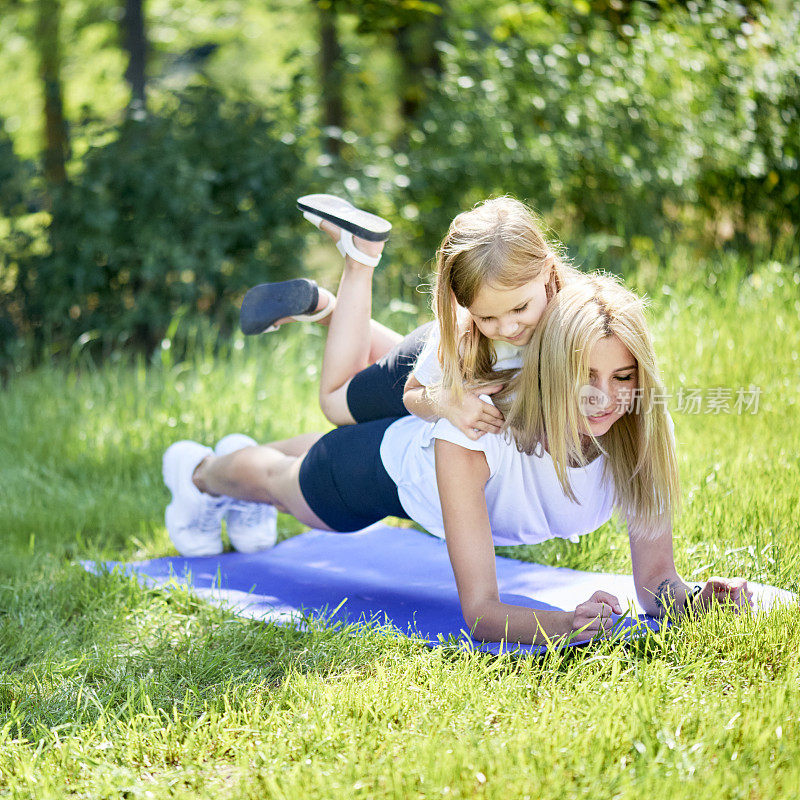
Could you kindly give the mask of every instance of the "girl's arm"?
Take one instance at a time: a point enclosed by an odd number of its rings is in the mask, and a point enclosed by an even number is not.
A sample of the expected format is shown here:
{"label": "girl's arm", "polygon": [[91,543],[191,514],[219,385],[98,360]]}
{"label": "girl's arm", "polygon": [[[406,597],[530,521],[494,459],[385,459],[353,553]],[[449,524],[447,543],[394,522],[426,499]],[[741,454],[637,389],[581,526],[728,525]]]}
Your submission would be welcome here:
{"label": "girl's arm", "polygon": [[409,413],[422,419],[432,421],[439,419],[441,415],[438,412],[437,403],[427,395],[427,387],[419,383],[412,373],[408,377],[405,384],[403,396],[403,403]]}
{"label": "girl's arm", "polygon": [[447,441],[437,440],[435,446],[437,479],[442,508],[447,547],[454,573],[464,619],[474,637],[480,640],[546,644],[548,638],[583,631],[578,636],[580,640],[591,638],[601,628],[611,627],[610,612],[621,613],[617,599],[605,592],[597,592],[573,611],[535,610],[500,602],[497,584],[494,549],[484,491],[490,473],[484,452],[470,450]]}
{"label": "girl's arm", "polygon": [[[476,393],[465,390],[460,402],[451,402],[446,396],[439,404],[428,395],[427,387],[417,381],[412,372],[407,379],[404,390],[403,402],[407,410],[413,415],[429,421],[433,421],[442,418],[447,419],[471,440],[477,440],[485,433],[500,433],[504,420],[502,413],[494,406],[481,400]],[[492,394],[501,389],[501,385],[481,388],[480,394]]]}
{"label": "girl's arm", "polygon": [[752,596],[745,579],[713,577],[706,581],[697,597],[690,599],[693,593],[693,586],[684,582],[677,573],[674,562],[672,528],[667,522],[654,536],[642,531],[635,520],[628,519],[628,527],[634,580],[638,599],[643,608],[649,616],[662,617],[670,608],[682,614],[690,602],[695,609],[705,610],[715,602],[729,603],[738,608],[750,606]]}

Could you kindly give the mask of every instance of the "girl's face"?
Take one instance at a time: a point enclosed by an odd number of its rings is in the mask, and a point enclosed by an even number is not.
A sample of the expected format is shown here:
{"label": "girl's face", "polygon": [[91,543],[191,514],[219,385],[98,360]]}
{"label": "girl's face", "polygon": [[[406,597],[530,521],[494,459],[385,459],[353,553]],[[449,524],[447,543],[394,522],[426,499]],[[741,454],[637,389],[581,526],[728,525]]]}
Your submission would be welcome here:
{"label": "girl's face", "polygon": [[581,389],[581,410],[584,421],[581,433],[590,433],[597,437],[606,433],[616,421],[629,411],[632,405],[638,385],[638,369],[637,362],[628,349],[617,337],[612,335],[599,340],[593,347],[590,353],[590,385]]}
{"label": "girl's face", "polygon": [[478,329],[487,338],[498,341],[503,341],[516,346],[522,346],[529,342],[547,304],[546,286],[550,278],[549,269],[536,279],[516,288],[494,287],[486,284],[481,287],[468,310]]}

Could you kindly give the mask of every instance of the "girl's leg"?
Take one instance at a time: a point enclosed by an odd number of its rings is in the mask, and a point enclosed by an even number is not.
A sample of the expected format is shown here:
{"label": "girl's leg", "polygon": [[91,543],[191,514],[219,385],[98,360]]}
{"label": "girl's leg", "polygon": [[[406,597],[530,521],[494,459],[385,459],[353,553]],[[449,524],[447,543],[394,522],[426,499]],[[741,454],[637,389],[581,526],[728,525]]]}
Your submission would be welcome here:
{"label": "girl's leg", "polygon": [[[369,363],[373,363],[381,358],[386,354],[402,339],[402,335],[373,319],[369,320],[369,341],[370,345],[369,356]],[[326,293],[321,292],[317,307],[312,313],[316,313],[325,309],[331,301]],[[316,321],[318,325],[325,327],[331,326],[332,313]],[[279,319],[275,324],[279,326],[294,321],[291,317]],[[337,302],[334,297],[333,303]]]}
{"label": "girl's leg", "polygon": [[[357,262],[348,254],[337,294],[336,305],[329,319],[329,329],[322,364],[320,387],[320,406],[327,419],[337,425],[353,424],[355,420],[347,404],[347,388],[352,377],[387,353],[402,340],[402,336],[371,320],[373,268]],[[379,255],[385,243],[355,238],[356,247],[369,255]],[[320,226],[334,241],[338,240],[340,228],[324,220]]]}
{"label": "girl's leg", "polygon": [[[333,303],[333,311],[316,322],[329,328],[323,360],[319,395],[321,408],[328,420],[337,425],[353,424],[355,420],[347,404],[347,390],[350,379],[360,371],[388,354],[403,338],[400,334],[371,319],[372,301],[372,279],[374,268],[359,262],[347,254],[338,292],[334,301],[328,291],[320,292],[317,307],[307,313],[317,314]],[[379,256],[386,242],[373,242],[354,237],[355,248],[370,256]],[[341,228],[324,218],[319,226],[334,242],[338,242],[342,233]],[[278,326],[290,322],[292,317],[278,319],[274,324]]]}
{"label": "girl's leg", "polygon": [[[369,305],[369,329],[366,339],[369,343],[368,363],[373,363],[383,356],[402,339],[402,335],[394,331],[371,318],[371,284],[370,282]],[[355,237],[354,242],[357,248],[369,255],[377,256],[382,252],[385,242],[372,242]],[[320,224],[320,229],[328,235],[334,242],[338,242],[341,234],[341,229],[333,223],[323,219]],[[320,292],[317,306],[311,313],[315,314],[324,310],[332,302],[327,292]],[[333,312],[317,321],[320,326],[330,327],[335,308]],[[349,256],[345,256],[345,272],[342,281],[347,273],[347,267],[357,263]],[[290,322],[294,319],[289,317],[278,320],[275,324],[280,325]],[[341,303],[341,282],[339,292],[334,302],[336,308]],[[371,277],[373,268],[358,263],[359,268],[368,271]],[[363,341],[364,331],[361,326],[363,322],[359,320],[359,335]],[[345,303],[349,302],[346,296]]]}
{"label": "girl's leg", "polygon": [[[304,455],[289,455],[270,445],[245,447],[225,456],[208,455],[194,470],[193,483],[203,493],[215,496],[221,495],[250,502],[267,503],[282,511],[291,514],[301,522],[315,528],[330,529],[312,510],[301,493],[298,475]],[[300,449],[306,441],[298,441],[295,447],[291,445],[291,439],[278,443],[284,450]],[[308,436],[297,439],[307,441]]]}

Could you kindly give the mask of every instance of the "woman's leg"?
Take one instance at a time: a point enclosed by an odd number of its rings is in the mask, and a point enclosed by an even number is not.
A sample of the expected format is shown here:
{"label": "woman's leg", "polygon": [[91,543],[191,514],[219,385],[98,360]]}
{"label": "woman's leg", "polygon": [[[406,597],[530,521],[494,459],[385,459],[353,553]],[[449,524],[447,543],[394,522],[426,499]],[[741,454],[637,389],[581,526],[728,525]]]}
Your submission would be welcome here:
{"label": "woman's leg", "polygon": [[306,433],[291,438],[268,443],[268,446],[288,456],[302,456],[324,435],[320,433]]}
{"label": "woman's leg", "polygon": [[[270,445],[245,447],[225,456],[210,455],[199,463],[193,474],[193,484],[203,493],[214,496],[225,496],[250,502],[267,503],[282,511],[291,514],[301,522],[315,528],[329,529],[327,525],[312,511],[301,492],[298,475],[304,455],[290,455]],[[295,447],[289,439],[278,443],[285,450],[298,450],[306,444],[308,436],[299,437]]]}
{"label": "woman's leg", "polygon": [[[172,447],[190,447],[192,452],[187,454],[185,480],[190,486],[188,491],[181,491],[183,501],[191,506],[186,514],[185,527],[190,530],[195,520],[222,500],[233,498],[242,501],[268,504],[291,514],[307,525],[328,530],[349,531],[359,530],[387,516],[407,517],[399,499],[397,486],[387,472],[381,458],[380,449],[386,431],[394,420],[389,418],[352,426],[339,427],[324,435],[302,455],[288,455],[270,445],[245,447],[225,456],[216,456],[196,443],[184,442]],[[300,449],[300,440],[294,445],[289,441],[280,443],[285,450]]]}
{"label": "woman's leg", "polygon": [[[276,443],[280,447],[249,445],[218,455],[202,444],[186,440],[175,442],[165,452],[162,463],[163,478],[173,497],[164,515],[168,532],[179,552],[187,556],[215,555],[223,551],[221,528],[226,514],[229,522],[228,532],[234,547],[250,552],[270,546],[275,540],[275,509],[285,511],[311,527],[339,531],[360,530],[387,516],[407,516],[399,499],[397,486],[386,471],[380,453],[383,436],[394,419],[388,418],[359,425],[336,428],[321,437],[304,436]],[[232,434],[221,441],[232,447],[234,437],[245,440],[244,435]],[[235,519],[235,537],[231,533],[231,514],[242,515],[248,519]],[[300,453],[315,438],[315,442],[306,452]]]}

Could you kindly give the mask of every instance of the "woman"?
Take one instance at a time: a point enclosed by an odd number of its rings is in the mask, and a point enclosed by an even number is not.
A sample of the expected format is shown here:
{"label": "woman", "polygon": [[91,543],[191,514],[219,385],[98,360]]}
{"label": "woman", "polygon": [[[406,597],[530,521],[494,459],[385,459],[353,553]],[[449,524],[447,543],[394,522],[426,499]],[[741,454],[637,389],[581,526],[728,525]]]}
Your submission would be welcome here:
{"label": "woman", "polygon": [[627,519],[635,584],[640,603],[648,614],[661,617],[670,607],[706,609],[715,598],[725,598],[740,608],[751,603],[745,580],[716,578],[694,588],[681,580],[674,566],[671,526],[678,495],[676,458],[669,416],[652,398],[663,391],[640,300],[612,278],[601,276],[579,280],[563,288],[548,305],[527,348],[522,368],[497,400],[506,418],[506,431],[471,440],[445,419],[431,424],[412,416],[376,421],[336,429],[320,438],[300,437],[266,446],[248,446],[222,456],[195,442],[178,442],[164,453],[164,477],[174,496],[167,522],[172,536],[187,540],[217,531],[230,498],[273,506],[316,528],[342,531],[359,529],[386,516],[409,517],[446,540],[465,621],[477,639],[537,643],[579,631],[586,637],[611,626],[611,613],[623,613],[618,599],[600,590],[573,610],[535,611],[499,601],[492,545],[530,543],[588,533],[607,521],[616,507]]}

